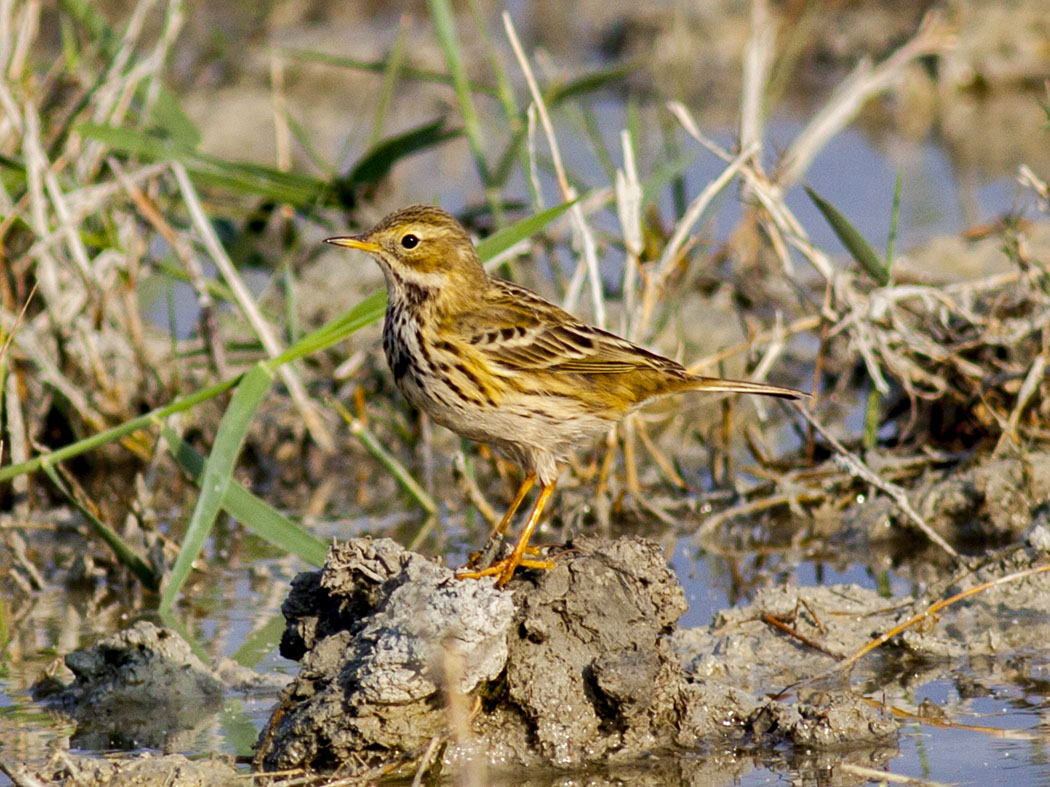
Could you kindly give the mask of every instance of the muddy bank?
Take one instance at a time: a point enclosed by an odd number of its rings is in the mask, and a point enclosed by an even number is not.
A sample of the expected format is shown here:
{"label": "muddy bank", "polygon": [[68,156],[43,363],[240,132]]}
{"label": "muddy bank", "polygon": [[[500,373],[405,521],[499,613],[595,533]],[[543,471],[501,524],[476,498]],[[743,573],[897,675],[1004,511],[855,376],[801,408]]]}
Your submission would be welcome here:
{"label": "muddy bank", "polygon": [[[687,609],[682,589],[656,545],[634,537],[609,541],[580,537],[558,554],[551,572],[522,572],[501,592],[485,582],[457,582],[451,571],[403,550],[390,540],[361,539],[334,546],[323,571],[299,575],[284,609],[289,621],[281,651],[303,661],[299,678],[285,690],[260,743],[257,765],[267,770],[298,768],[364,775],[401,764],[405,769],[469,767],[478,760],[498,771],[537,766],[572,769],[598,764],[631,763],[655,754],[686,754],[722,747],[793,743],[818,748],[880,748],[893,753],[897,721],[847,691],[836,690],[772,701],[763,693],[775,678],[786,681],[821,671],[828,659],[772,632],[767,635],[787,650],[766,667],[790,670],[765,676],[756,649],[735,652],[724,645],[738,641],[733,633],[719,646],[719,625],[693,634],[675,631],[676,620]],[[828,595],[826,601],[848,609],[844,630],[886,602],[868,591],[853,587]],[[842,648],[867,641],[870,623],[841,640]],[[697,646],[722,669],[704,667]]]}
{"label": "muddy bank", "polygon": [[[926,467],[917,462],[912,472],[918,477],[908,481],[916,511],[933,531],[958,547],[983,549],[1013,542],[1024,537],[1034,528],[1050,524],[1050,457],[1046,451],[1031,451],[1019,456],[975,456],[964,466],[953,464],[948,468]],[[866,550],[883,542],[900,541],[913,527],[894,502],[886,496],[873,496],[862,504],[851,506],[844,514],[834,515],[835,538],[839,543]],[[892,475],[901,462],[892,455],[870,452],[867,457],[871,466],[881,473]]]}
{"label": "muddy bank", "polygon": [[77,727],[69,742],[76,749],[99,750],[152,748],[168,751],[193,750],[200,730],[221,709],[226,693],[264,688],[277,689],[286,681],[280,675],[263,675],[226,659],[215,667],[204,664],[180,634],[142,620],[126,630],[101,638],[93,647],[69,653],[64,660],[74,679],[66,684],[55,678],[44,678],[34,686],[33,697],[74,719]]}
{"label": "muddy bank", "polygon": [[[299,574],[283,607],[287,620],[281,652],[302,662],[299,676],[283,690],[259,743],[254,767],[283,775],[334,774],[362,783],[400,775],[469,773],[494,783],[529,773],[593,772],[599,781],[645,784],[733,780],[762,765],[813,776],[837,772],[846,762],[881,768],[898,755],[899,727],[904,720],[937,721],[935,705],[914,705],[912,685],[968,674],[964,691],[982,693],[1021,677],[1024,657],[1050,638],[1050,572],[1036,573],[1050,560],[1050,533],[1036,525],[1024,543],[946,577],[921,597],[888,599],[856,585],[767,588],[748,605],[721,611],[710,626],[679,630],[675,624],[686,607],[683,591],[656,544],[637,538],[578,538],[554,554],[555,568],[547,572],[522,571],[502,592],[486,581],[456,581],[451,570],[385,539],[360,538],[332,546],[324,570]],[[209,668],[172,632],[142,622],[66,658],[77,679],[50,694],[50,702],[77,721],[76,739],[96,749],[131,745],[192,750],[177,730],[192,731],[195,715],[215,706],[232,686],[257,681],[252,672]],[[15,783],[196,785],[226,783],[239,772],[232,760],[139,755],[103,760],[59,751],[46,765],[5,765]],[[859,662],[850,672],[835,669],[844,658],[944,599],[969,591],[970,595],[937,611],[936,622],[909,627]],[[161,728],[177,734],[150,739]]]}

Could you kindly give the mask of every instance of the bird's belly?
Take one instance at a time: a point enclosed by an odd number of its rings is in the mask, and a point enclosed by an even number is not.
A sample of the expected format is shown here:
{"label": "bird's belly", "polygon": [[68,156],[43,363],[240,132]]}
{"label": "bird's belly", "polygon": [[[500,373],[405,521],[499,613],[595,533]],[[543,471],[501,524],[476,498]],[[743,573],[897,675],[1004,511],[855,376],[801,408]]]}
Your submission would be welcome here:
{"label": "bird's belly", "polygon": [[556,464],[575,448],[584,447],[597,435],[604,433],[616,420],[581,406],[571,398],[566,399],[484,386],[461,359],[447,357],[432,349],[423,348],[421,334],[415,322],[402,316],[393,319],[389,316],[384,332],[384,351],[398,387],[408,401],[438,423],[467,438],[492,445],[528,471],[534,471],[544,483],[552,482],[557,475]]}
{"label": "bird's belly", "polygon": [[443,390],[441,385],[432,386],[424,392],[407,378],[402,390],[406,398],[429,415],[436,422],[464,437],[490,445],[529,471],[535,471],[544,483],[553,481],[557,474],[556,465],[575,449],[588,447],[598,435],[604,434],[615,422],[587,413],[552,413],[534,402],[505,401],[497,405],[485,404],[462,407],[457,401],[455,391]]}

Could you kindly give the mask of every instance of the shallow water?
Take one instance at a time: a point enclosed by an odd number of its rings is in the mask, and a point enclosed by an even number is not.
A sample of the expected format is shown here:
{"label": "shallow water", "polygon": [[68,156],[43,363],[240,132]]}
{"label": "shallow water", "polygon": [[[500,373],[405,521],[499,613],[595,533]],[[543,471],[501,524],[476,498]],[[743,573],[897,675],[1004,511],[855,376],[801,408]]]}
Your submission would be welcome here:
{"label": "shallow water", "polygon": [[[960,784],[1041,785],[1050,777],[1050,753],[1045,730],[1050,719],[1050,652],[1043,650],[1003,667],[1012,677],[985,690],[997,669],[985,664],[951,666],[948,676],[927,679],[917,670],[908,700],[916,705],[927,699],[944,710],[943,717],[906,722],[899,737],[900,752],[887,763],[891,773]],[[19,641],[36,643],[39,650],[11,663],[0,678],[0,756],[10,761],[46,759],[50,746],[62,745],[73,735],[72,750],[77,750],[75,725],[29,699],[26,690],[58,652],[92,642],[98,630],[97,621],[85,616],[77,598],[60,588],[49,588],[39,595],[39,604],[20,629]],[[194,610],[191,632],[213,661],[223,656],[254,664],[258,670],[291,676],[298,666],[278,656],[274,647],[283,623],[278,610],[294,560],[262,558],[253,560],[253,580],[247,580],[242,569],[218,569],[188,593]],[[211,751],[247,756],[274,703],[274,690],[228,694],[223,709],[172,742],[174,750],[190,754]],[[728,606],[732,596],[748,597],[731,580],[740,573],[723,558],[698,555],[684,537],[676,542],[671,562],[685,589],[690,608],[679,623],[683,626],[708,624],[716,611]],[[874,589],[878,584],[867,567],[851,564],[841,571],[811,560],[779,562],[773,559],[762,578],[770,583],[808,585],[854,583]],[[829,757],[824,775],[815,775],[803,751],[744,771],[740,785],[778,784],[790,777],[823,781],[844,777],[839,771],[837,757]],[[909,581],[891,572],[879,581],[897,596],[908,593]],[[858,753],[845,760],[863,766],[864,758]],[[549,784],[567,784],[571,782],[552,778]],[[244,645],[269,632],[251,647]]]}

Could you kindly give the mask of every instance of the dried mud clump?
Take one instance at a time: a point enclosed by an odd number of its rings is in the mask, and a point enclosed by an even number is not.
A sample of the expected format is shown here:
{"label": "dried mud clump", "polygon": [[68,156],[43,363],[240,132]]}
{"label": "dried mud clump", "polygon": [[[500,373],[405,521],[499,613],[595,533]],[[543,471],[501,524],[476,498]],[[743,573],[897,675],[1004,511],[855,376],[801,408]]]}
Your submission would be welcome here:
{"label": "dried mud clump", "polygon": [[[879,719],[876,711],[837,699],[794,709],[796,719],[768,709],[765,722],[756,721],[769,702],[745,686],[702,676],[676,648],[675,625],[686,608],[684,593],[657,546],[646,540],[578,538],[556,557],[552,571],[522,572],[501,592],[486,581],[457,581],[450,570],[404,550],[390,540],[365,538],[332,547],[323,570],[298,576],[283,610],[288,621],[281,652],[303,660],[300,675],[284,692],[260,741],[256,765],[265,770],[305,769],[361,775],[403,764],[415,769],[430,757],[434,767],[466,767],[480,756],[491,767],[503,769],[538,766],[572,769],[600,763],[626,766],[656,752],[694,752],[714,740],[743,742],[757,726],[764,736],[821,746],[896,734],[896,723]],[[821,718],[848,722],[829,732]]]}
{"label": "dried mud clump", "polygon": [[74,741],[80,749],[108,749],[116,747],[163,748],[173,745],[180,731],[190,730],[222,707],[223,682],[219,674],[201,662],[184,639],[172,631],[160,628],[147,621],[141,621],[130,628],[102,638],[91,648],[70,653],[65,658],[66,666],[74,673],[74,681],[65,687],[40,682],[34,692],[78,721]]}

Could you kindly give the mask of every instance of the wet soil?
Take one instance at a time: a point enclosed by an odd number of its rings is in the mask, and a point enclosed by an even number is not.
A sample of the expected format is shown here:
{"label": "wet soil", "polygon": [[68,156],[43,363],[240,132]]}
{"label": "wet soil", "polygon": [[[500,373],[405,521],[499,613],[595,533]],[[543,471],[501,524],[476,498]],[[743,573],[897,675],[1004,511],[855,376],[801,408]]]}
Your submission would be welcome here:
{"label": "wet soil", "polygon": [[[910,686],[975,664],[973,691],[990,690],[1050,638],[1050,570],[1050,531],[1035,525],[1026,542],[958,571],[920,597],[888,599],[857,585],[767,588],[745,606],[721,611],[710,626],[677,628],[686,606],[683,590],[656,544],[640,538],[579,537],[553,553],[554,569],[542,572],[523,570],[501,591],[490,580],[460,581],[449,568],[384,539],[360,538],[332,545],[324,569],[295,576],[283,608],[287,623],[281,653],[302,663],[299,675],[284,688],[257,745],[256,770],[343,778],[362,783],[385,777],[483,772],[496,781],[529,772],[580,773],[598,768],[610,777],[654,784],[750,770],[747,761],[786,756],[799,772],[860,762],[881,768],[897,755],[901,721],[931,717],[936,707],[914,707]],[[241,669],[214,669],[201,662],[176,633],[142,622],[65,658],[75,677],[71,684],[41,683],[37,692],[76,721],[79,746],[98,750],[132,742],[172,752],[208,710],[260,675]],[[60,751],[46,765],[7,767],[14,783],[109,784],[220,784],[239,772],[231,759],[188,760],[180,755],[100,759]],[[973,593],[895,636],[849,671],[836,669],[841,660],[940,600],[969,590]]]}
{"label": "wet soil", "polygon": [[[869,700],[833,671],[817,686],[803,685],[785,695],[784,688],[822,673],[884,631],[929,606],[932,598],[887,600],[862,587],[776,588],[759,594],[753,604],[721,613],[712,626],[677,631],[675,623],[686,607],[683,592],[656,545],[638,538],[579,538],[566,546],[549,572],[522,572],[502,592],[484,582],[458,582],[448,569],[407,552],[388,540],[361,539],[334,546],[323,571],[299,575],[285,609],[289,624],[282,647],[286,655],[302,659],[302,673],[285,691],[261,740],[256,765],[268,770],[307,769],[365,776],[383,768],[462,768],[478,756],[495,771],[538,767],[574,769],[596,764],[630,763],[657,753],[682,755],[725,746],[769,747],[895,753],[899,720],[887,702]],[[878,657],[884,664],[936,656],[1010,655],[1045,640],[1050,614],[1042,600],[1050,589],[1046,573],[994,588],[947,611],[935,631],[906,630]],[[941,590],[949,593],[1029,567],[1042,558],[1038,549],[1024,546],[965,573]],[[864,692],[904,699],[898,671],[869,674]],[[452,724],[458,699],[473,691],[470,721]],[[1017,616],[1026,616],[1030,625],[1016,626]]]}

